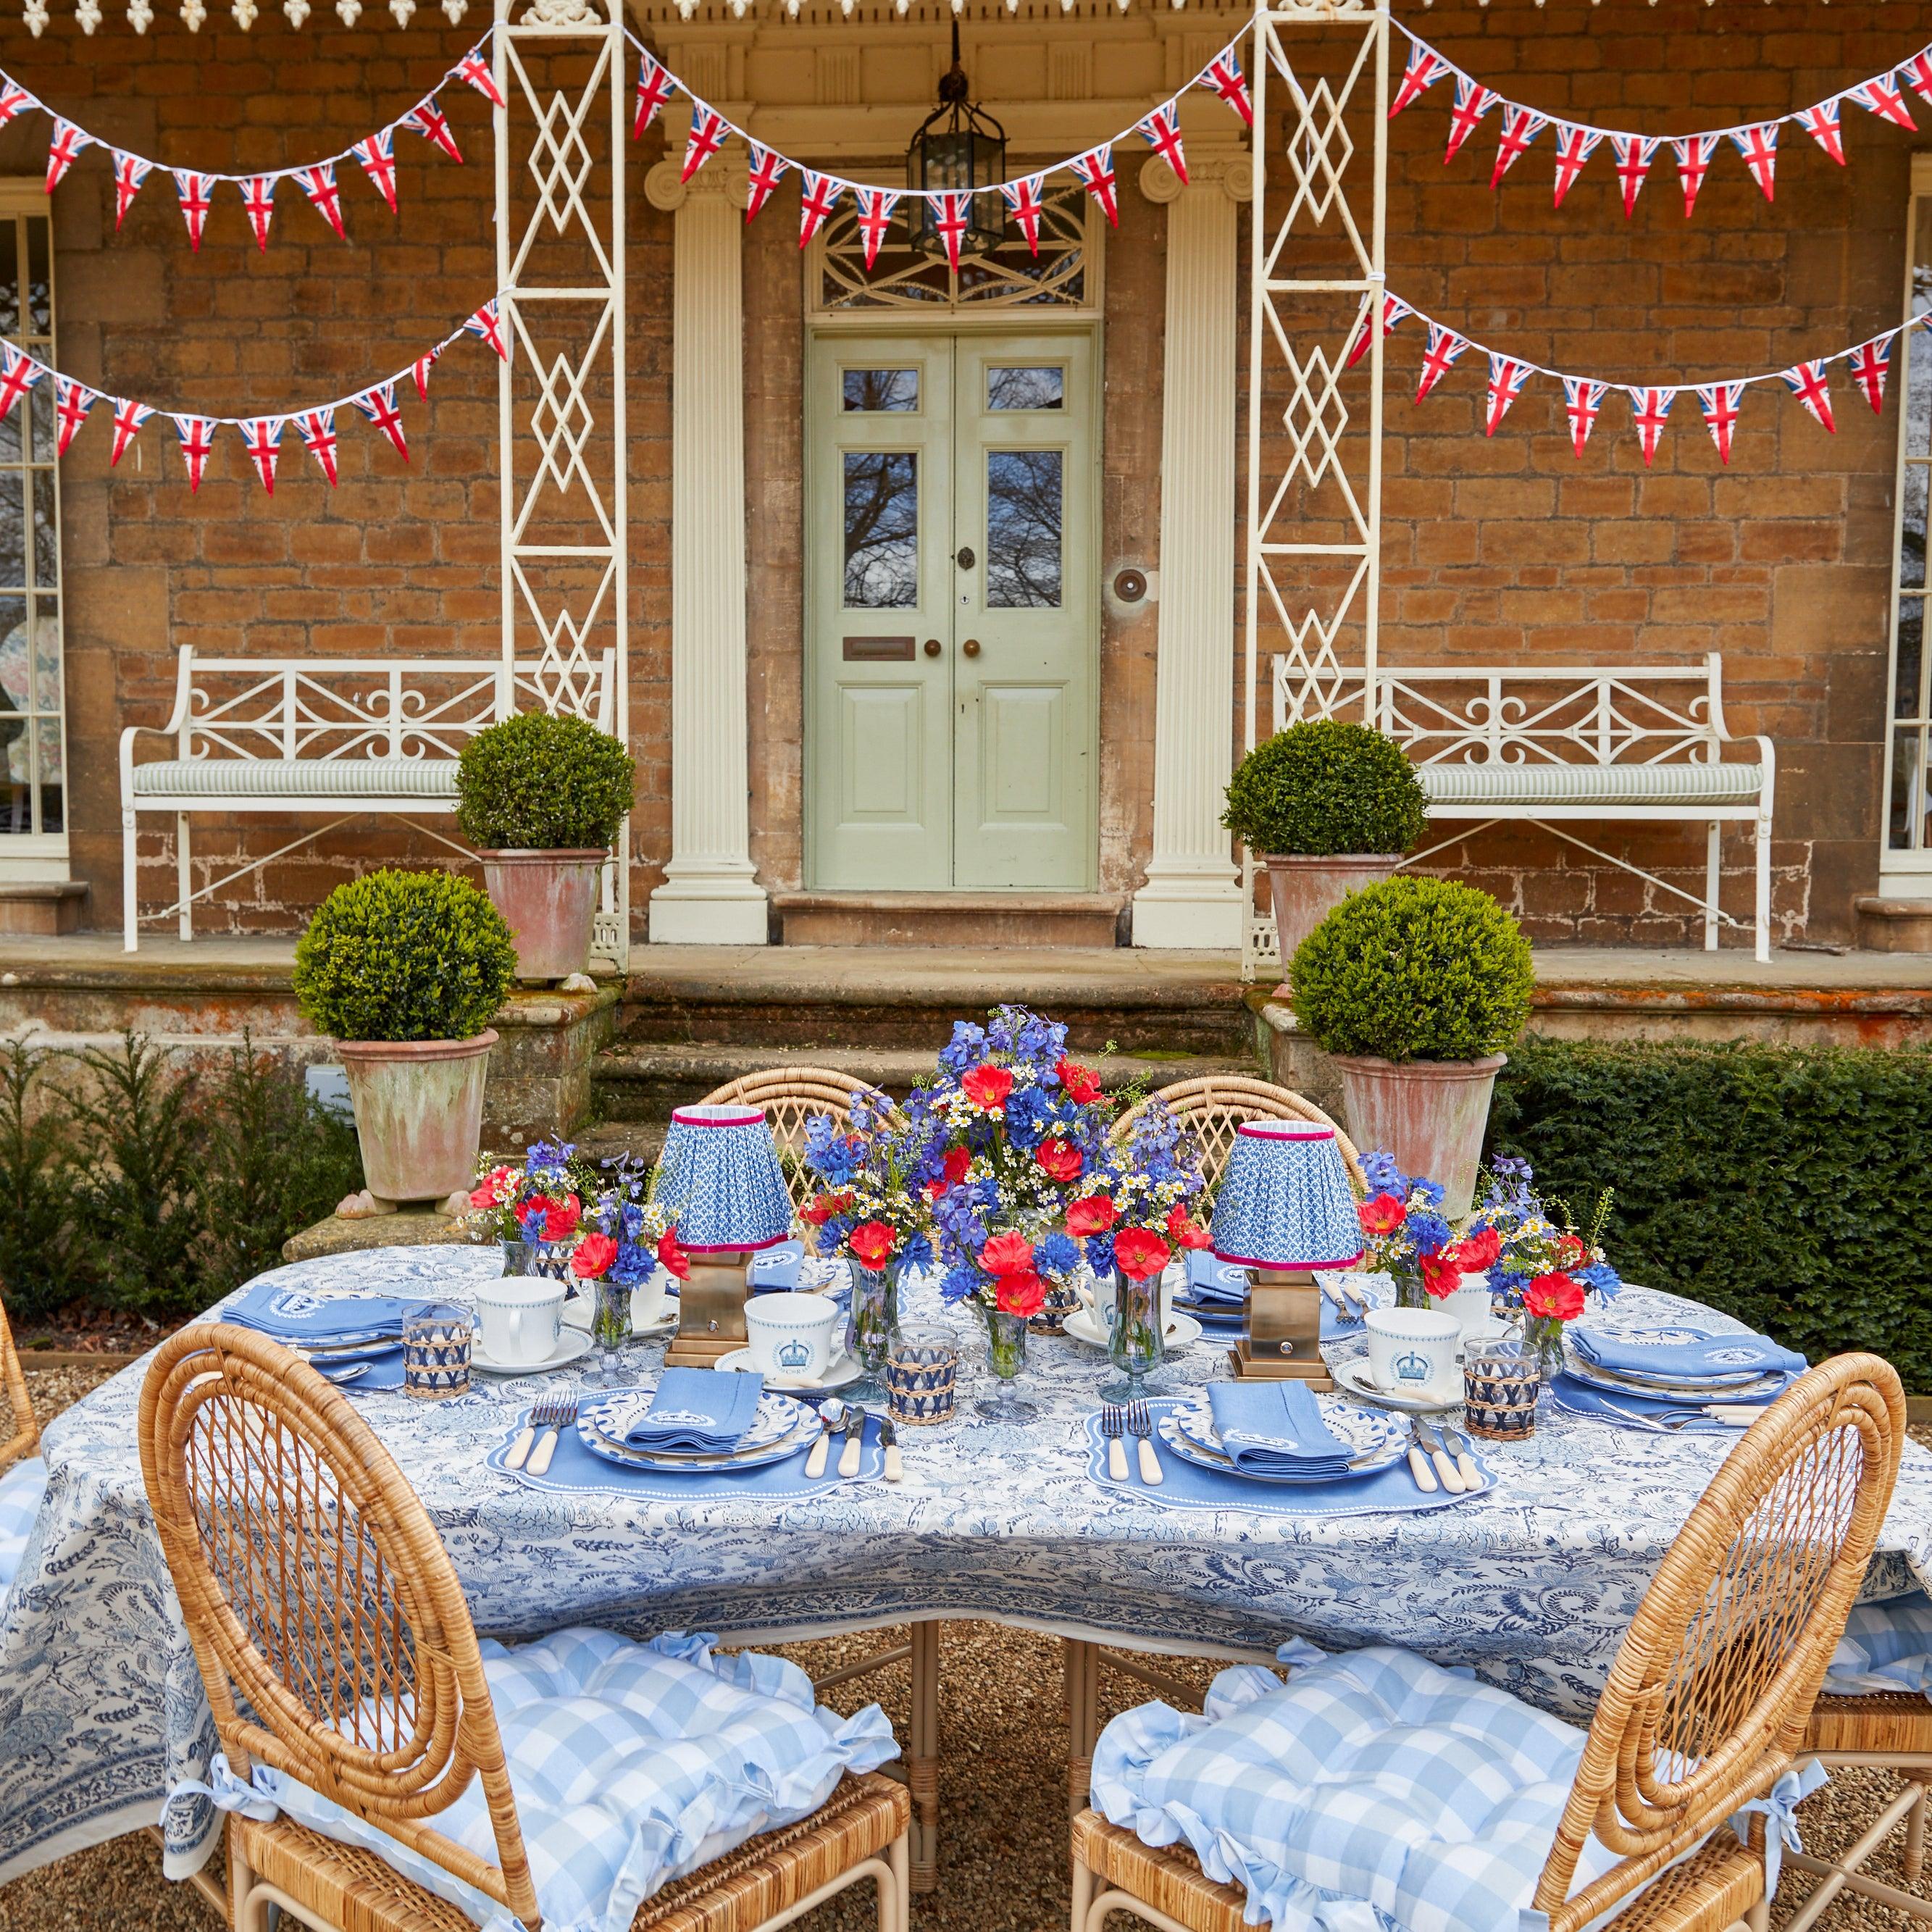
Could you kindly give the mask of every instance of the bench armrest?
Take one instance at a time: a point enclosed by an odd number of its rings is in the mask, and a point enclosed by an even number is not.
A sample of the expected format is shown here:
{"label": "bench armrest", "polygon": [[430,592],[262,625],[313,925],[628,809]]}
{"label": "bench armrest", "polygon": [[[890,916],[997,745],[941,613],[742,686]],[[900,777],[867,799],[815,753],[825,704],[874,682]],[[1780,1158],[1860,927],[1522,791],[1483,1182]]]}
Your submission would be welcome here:
{"label": "bench armrest", "polygon": [[194,646],[183,645],[178,652],[176,686],[170,716],[160,727],[130,725],[124,728],[119,738],[119,762],[124,808],[130,799],[134,742],[141,734],[177,737],[188,723],[190,709]]}

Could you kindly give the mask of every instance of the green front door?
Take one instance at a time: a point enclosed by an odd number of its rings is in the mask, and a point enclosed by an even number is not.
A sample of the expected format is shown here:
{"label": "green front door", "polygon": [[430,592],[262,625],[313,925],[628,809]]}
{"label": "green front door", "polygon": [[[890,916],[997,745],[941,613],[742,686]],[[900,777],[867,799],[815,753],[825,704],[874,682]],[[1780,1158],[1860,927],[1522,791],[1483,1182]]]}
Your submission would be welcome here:
{"label": "green front door", "polygon": [[1096,597],[1093,342],[1086,334],[821,337],[813,342],[807,418],[808,866],[810,883],[824,890],[1080,890],[1092,885],[1095,866]]}

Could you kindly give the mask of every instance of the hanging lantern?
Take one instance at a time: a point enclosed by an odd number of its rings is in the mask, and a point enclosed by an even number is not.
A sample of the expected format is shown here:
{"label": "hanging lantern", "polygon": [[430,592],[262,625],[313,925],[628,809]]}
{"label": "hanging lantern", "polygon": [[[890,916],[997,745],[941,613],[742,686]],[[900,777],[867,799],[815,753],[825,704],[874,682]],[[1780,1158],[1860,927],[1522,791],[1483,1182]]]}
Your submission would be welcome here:
{"label": "hanging lantern", "polygon": [[916,196],[943,192],[970,192],[970,224],[961,241],[962,252],[986,253],[1002,244],[1006,234],[1005,204],[994,190],[1006,178],[1006,138],[1001,124],[968,100],[969,81],[961,63],[958,18],[952,22],[952,64],[938,84],[939,105],[920,127],[908,148],[906,220],[912,245],[924,252],[945,254],[933,206]]}

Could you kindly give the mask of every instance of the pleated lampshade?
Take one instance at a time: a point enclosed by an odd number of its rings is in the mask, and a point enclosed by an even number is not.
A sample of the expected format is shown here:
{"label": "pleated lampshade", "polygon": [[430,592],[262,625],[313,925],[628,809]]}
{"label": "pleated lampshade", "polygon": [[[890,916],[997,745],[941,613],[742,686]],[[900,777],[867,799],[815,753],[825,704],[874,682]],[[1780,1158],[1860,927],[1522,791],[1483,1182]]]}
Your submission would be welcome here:
{"label": "pleated lampshade", "polygon": [[675,1214],[677,1240],[686,1251],[697,1255],[758,1250],[785,1239],[790,1232],[793,1211],[768,1121],[760,1108],[728,1105],[689,1106],[674,1111],[663,1152],[657,1196]]}
{"label": "pleated lampshade", "polygon": [[1216,1256],[1239,1265],[1278,1270],[1349,1268],[1361,1257],[1362,1239],[1355,1202],[1333,1128],[1312,1122],[1271,1120],[1245,1122],[1239,1126],[1220,1186],[1209,1233]]}

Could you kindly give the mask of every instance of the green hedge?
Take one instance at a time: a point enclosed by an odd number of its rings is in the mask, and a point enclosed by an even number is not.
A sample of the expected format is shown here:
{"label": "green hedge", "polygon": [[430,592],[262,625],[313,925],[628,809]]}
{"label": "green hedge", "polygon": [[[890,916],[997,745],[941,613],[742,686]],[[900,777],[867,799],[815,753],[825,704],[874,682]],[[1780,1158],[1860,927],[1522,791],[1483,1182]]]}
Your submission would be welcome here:
{"label": "green hedge", "polygon": [[1736,1316],[1816,1360],[1849,1350],[1870,1349],[1891,1359],[1913,1393],[1932,1393],[1932,1225],[1924,1182],[1932,1139],[1932,1052],[1755,1046],[1604,1046],[1527,1038],[1518,1042],[1498,1080],[1490,1126],[1490,1150],[1528,1159],[1540,1192],[1581,1202],[1608,1184],[1617,1195],[1606,1242],[1611,1260],[1630,1280],[1682,1293]]}

